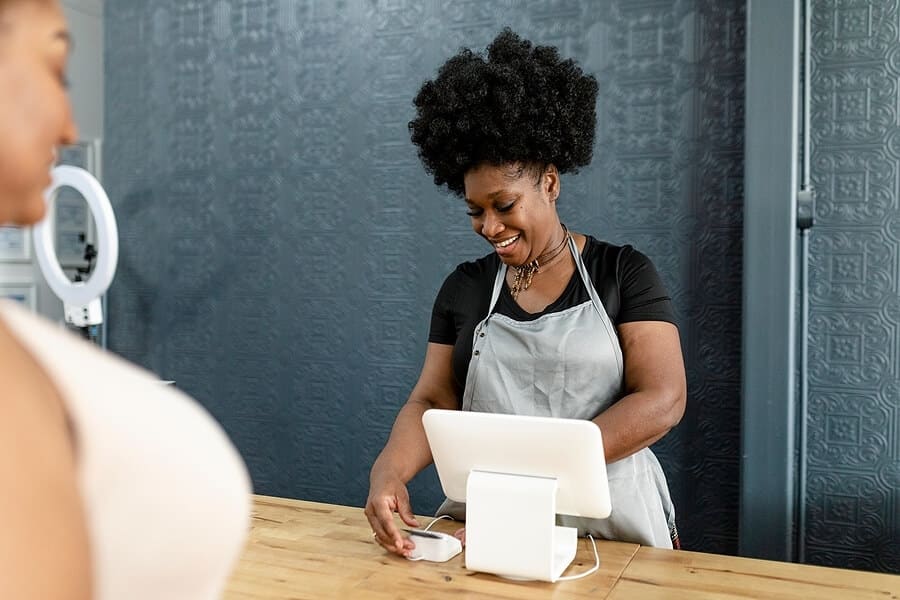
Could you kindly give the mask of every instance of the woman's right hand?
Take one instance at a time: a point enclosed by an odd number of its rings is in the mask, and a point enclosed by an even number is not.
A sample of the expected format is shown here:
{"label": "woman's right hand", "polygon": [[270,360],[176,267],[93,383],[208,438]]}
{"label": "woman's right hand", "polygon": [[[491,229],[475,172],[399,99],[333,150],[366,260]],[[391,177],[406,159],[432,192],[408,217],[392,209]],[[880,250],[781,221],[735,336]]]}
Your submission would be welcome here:
{"label": "woman's right hand", "polygon": [[374,539],[387,550],[401,556],[408,557],[416,545],[407,537],[403,536],[397,526],[393,514],[397,513],[405,524],[415,528],[420,526],[412,512],[408,491],[403,481],[395,475],[386,474],[379,476],[372,476],[369,494],[364,512],[374,533]]}
{"label": "woman's right hand", "polygon": [[373,465],[370,475],[370,489],[365,509],[365,513],[378,543],[388,551],[406,557],[410,556],[416,544],[403,535],[395,523],[394,512],[407,526],[416,527],[420,526],[412,512],[406,482],[432,462],[432,457],[422,422],[423,413],[430,408],[459,409],[453,376],[452,363],[453,345],[429,343],[420,377],[409,398],[398,414],[386,445]]}

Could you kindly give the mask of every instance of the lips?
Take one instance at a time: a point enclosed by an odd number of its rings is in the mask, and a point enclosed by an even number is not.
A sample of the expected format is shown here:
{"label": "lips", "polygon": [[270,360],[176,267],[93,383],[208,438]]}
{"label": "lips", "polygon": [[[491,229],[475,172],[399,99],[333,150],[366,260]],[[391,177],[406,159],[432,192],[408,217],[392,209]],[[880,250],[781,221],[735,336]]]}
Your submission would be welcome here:
{"label": "lips", "polygon": [[502,257],[508,257],[515,253],[518,246],[518,242],[520,238],[520,235],[516,235],[502,240],[496,241],[491,240],[491,243],[498,255]]}
{"label": "lips", "polygon": [[508,247],[518,240],[520,236],[517,235],[510,238],[500,241],[496,242],[492,242],[495,248],[499,249]]}

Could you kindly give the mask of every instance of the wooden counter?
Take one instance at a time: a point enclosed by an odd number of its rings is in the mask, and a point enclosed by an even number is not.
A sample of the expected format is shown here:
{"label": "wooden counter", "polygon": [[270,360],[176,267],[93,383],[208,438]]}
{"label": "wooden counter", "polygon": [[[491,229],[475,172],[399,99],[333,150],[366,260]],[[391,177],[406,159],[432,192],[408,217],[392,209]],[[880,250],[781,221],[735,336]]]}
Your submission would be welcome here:
{"label": "wooden counter", "polygon": [[[599,571],[583,579],[553,584],[544,582],[513,582],[492,575],[465,571],[462,553],[445,563],[411,561],[388,553],[371,538],[371,530],[362,509],[261,496],[256,496],[252,529],[246,549],[232,577],[224,597],[228,600],[297,599],[321,600],[327,598],[354,599],[440,599],[485,598],[490,599],[605,598],[639,547],[635,544],[603,541],[598,542],[601,564]],[[594,559],[589,540],[580,539],[577,556],[565,574],[581,573],[594,565]],[[445,519],[434,524],[433,530],[451,533],[461,525]],[[429,517],[419,518],[422,528],[430,522]]]}
{"label": "wooden counter", "polygon": [[900,600],[900,576],[884,574],[695,552],[664,550],[642,546],[632,558],[607,600],[641,599],[694,600],[729,598],[749,598],[791,600],[848,600],[863,599]]}
{"label": "wooden counter", "polygon": [[[514,582],[491,575],[466,571],[462,553],[445,563],[410,561],[387,553],[371,539],[371,531],[362,509],[256,495],[251,533],[244,553],[230,581],[224,597],[228,600],[297,599],[443,599],[482,598],[486,599],[607,598],[611,600],[646,599],[777,598],[827,600],[866,598],[885,600],[900,600],[900,576],[862,572],[700,553],[654,549],[627,543],[597,541],[601,562],[599,571],[582,579],[551,584],[544,582]],[[578,553],[565,575],[581,573],[595,564],[589,540],[580,539]],[[443,519],[433,526],[435,531],[452,532],[460,525]],[[431,518],[420,518],[423,528]]]}

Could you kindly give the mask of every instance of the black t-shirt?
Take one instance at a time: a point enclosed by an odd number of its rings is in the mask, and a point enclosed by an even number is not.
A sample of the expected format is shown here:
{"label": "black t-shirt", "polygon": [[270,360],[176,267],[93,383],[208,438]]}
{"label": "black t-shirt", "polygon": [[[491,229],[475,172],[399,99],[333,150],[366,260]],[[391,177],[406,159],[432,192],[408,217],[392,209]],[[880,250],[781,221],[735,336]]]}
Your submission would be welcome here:
{"label": "black t-shirt", "polygon": [[[588,237],[581,255],[588,273],[613,324],[641,321],[663,321],[676,324],[671,301],[654,266],[647,257],[629,245],[617,246]],[[429,342],[454,346],[453,355],[453,371],[459,394],[463,391],[471,354],[474,329],[487,314],[494,282],[501,261],[495,252],[476,260],[460,264],[445,280],[436,298],[432,313]],[[562,311],[588,301],[589,295],[576,269],[560,297],[542,312],[533,314],[525,311],[513,300],[507,285],[503,286],[494,311],[520,321],[533,320],[545,314]]]}

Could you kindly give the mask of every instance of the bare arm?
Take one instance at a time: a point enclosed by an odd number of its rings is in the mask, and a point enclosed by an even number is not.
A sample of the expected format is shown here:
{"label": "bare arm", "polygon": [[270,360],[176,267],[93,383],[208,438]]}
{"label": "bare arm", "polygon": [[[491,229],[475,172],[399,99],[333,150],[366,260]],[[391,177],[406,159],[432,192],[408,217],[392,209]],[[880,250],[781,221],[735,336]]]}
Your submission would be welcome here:
{"label": "bare arm", "polygon": [[621,324],[618,328],[624,359],[625,395],[593,420],[602,431],[607,462],[612,462],[628,456],[656,442],[679,422],[684,412],[686,400],[686,381],[678,329],[670,323],[650,321]]}
{"label": "bare arm", "polygon": [[386,548],[399,554],[404,554],[413,548],[404,539],[394,523],[393,513],[397,512],[406,524],[413,526],[419,526],[412,513],[406,485],[416,474],[433,461],[422,423],[422,416],[429,408],[459,409],[452,371],[452,345],[428,343],[424,364],[418,381],[396,419],[387,443],[373,465],[370,475],[370,491],[365,510],[366,515],[379,542]]}
{"label": "bare arm", "polygon": [[47,376],[0,324],[0,471],[0,532],[0,598],[87,600],[91,595],[90,556],[84,513],[77,484],[74,451],[61,401]]}

